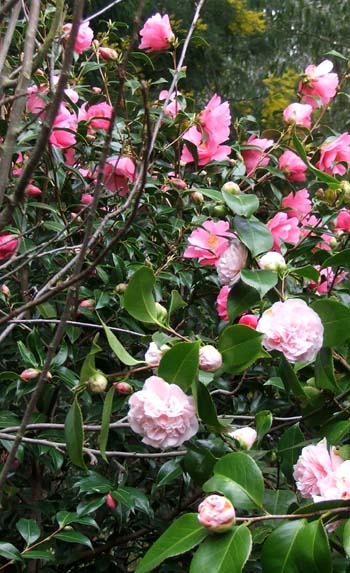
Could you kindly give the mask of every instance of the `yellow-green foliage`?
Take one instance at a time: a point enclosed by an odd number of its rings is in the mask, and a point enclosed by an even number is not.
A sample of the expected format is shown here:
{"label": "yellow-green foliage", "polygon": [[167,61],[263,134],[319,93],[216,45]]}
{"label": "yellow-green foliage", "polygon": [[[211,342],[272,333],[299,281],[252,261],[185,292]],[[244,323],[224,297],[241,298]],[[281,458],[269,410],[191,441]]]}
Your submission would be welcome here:
{"label": "yellow-green foliage", "polygon": [[272,74],[262,82],[267,86],[267,95],[264,101],[262,111],[262,118],[264,123],[273,126],[281,125],[282,121],[282,111],[288,104],[296,100],[297,82],[299,75],[295,70],[289,69],[281,76],[277,76]]}
{"label": "yellow-green foliage", "polygon": [[254,11],[247,8],[246,0],[227,0],[228,3],[234,7],[236,12],[234,21],[229,25],[229,29],[232,34],[244,36],[250,36],[255,34],[264,32],[266,28],[266,22],[265,17],[262,11]]}

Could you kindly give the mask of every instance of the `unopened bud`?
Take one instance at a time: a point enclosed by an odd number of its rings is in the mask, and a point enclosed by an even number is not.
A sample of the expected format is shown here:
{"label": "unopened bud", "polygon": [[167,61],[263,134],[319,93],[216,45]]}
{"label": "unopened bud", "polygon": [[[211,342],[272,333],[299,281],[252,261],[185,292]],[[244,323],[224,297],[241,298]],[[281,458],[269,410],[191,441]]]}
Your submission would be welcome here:
{"label": "unopened bud", "polygon": [[335,189],[327,188],[324,192],[324,200],[325,200],[327,204],[332,205],[334,204],[338,197],[338,194],[336,190]]}
{"label": "unopened bud", "polygon": [[214,494],[205,498],[198,507],[198,519],[201,525],[213,532],[222,533],[230,529],[232,525],[234,525],[236,519],[234,507],[230,501],[224,496]]}
{"label": "unopened bud", "polygon": [[93,93],[97,94],[101,94],[102,90],[100,87],[94,86],[91,88]]}
{"label": "unopened bud", "polygon": [[89,378],[86,383],[90,391],[97,394],[102,393],[106,390],[108,383],[108,382],[105,376],[101,372],[97,372]]}
{"label": "unopened bud", "polygon": [[155,303],[156,309],[156,317],[159,322],[164,323],[166,322],[168,314],[167,311],[168,310],[159,303],[157,302]]}
{"label": "unopened bud", "polygon": [[204,198],[202,193],[198,191],[195,191],[190,194],[190,196],[191,200],[195,203],[197,204],[201,204],[204,202]]}
{"label": "unopened bud", "polygon": [[7,297],[9,297],[11,296],[11,292],[7,285],[3,284],[4,285],[1,285],[0,289],[2,293],[3,294]]}
{"label": "unopened bud", "polygon": [[344,194],[350,195],[350,183],[347,181],[341,181],[340,183],[340,187]]}
{"label": "unopened bud", "polygon": [[279,253],[274,251],[270,251],[265,254],[261,258],[258,263],[260,268],[264,270],[269,270],[278,272],[285,270],[287,266],[284,257]]}
{"label": "unopened bud", "polygon": [[116,51],[116,50],[106,47],[100,47],[99,49],[99,53],[102,58],[106,60],[114,60],[118,59],[118,54]]}
{"label": "unopened bud", "polygon": [[329,246],[333,249],[337,247],[338,243],[338,242],[335,236],[332,236],[329,242]]}
{"label": "unopened bud", "polygon": [[250,450],[257,438],[257,433],[255,429],[247,426],[245,427],[239,428],[231,432],[228,432],[228,435],[239,443],[241,447],[247,450]]}
{"label": "unopened bud", "polygon": [[228,181],[222,186],[221,191],[229,193],[233,195],[239,195],[242,193],[238,184],[232,181]]}
{"label": "unopened bud", "polygon": [[315,195],[317,198],[323,200],[324,198],[324,190],[322,188],[318,188],[315,194]]}
{"label": "unopened bud", "polygon": [[95,309],[95,303],[94,299],[84,299],[86,300],[82,300],[79,304],[79,309],[85,309],[90,311],[94,311]]}
{"label": "unopened bud", "polygon": [[216,205],[213,209],[212,214],[217,217],[222,217],[226,215],[227,213],[227,209],[225,205],[223,204],[218,204],[220,205]]}
{"label": "unopened bud", "polygon": [[245,314],[239,319],[238,324],[250,327],[251,328],[256,329],[258,322],[259,319],[257,315],[251,314]]}
{"label": "unopened bud", "polygon": [[110,508],[111,510],[115,510],[117,508],[118,504],[118,502],[113,498],[111,494],[107,494],[105,499],[106,503]]}
{"label": "unopened bud", "polygon": [[210,345],[206,345],[200,348],[199,355],[199,366],[203,371],[213,372],[219,369],[222,365],[222,355],[214,346]]}
{"label": "unopened bud", "polygon": [[125,382],[116,382],[112,384],[116,390],[117,391],[122,394],[127,394],[125,395],[131,394],[134,392],[133,388],[129,383]]}
{"label": "unopened bud", "polygon": [[128,284],[126,283],[119,283],[115,288],[116,293],[120,294],[124,294],[128,286]]}
{"label": "unopened bud", "polygon": [[29,369],[25,369],[20,375],[20,378],[24,381],[29,381],[34,379],[38,377],[41,371],[40,369],[32,368],[27,368]]}

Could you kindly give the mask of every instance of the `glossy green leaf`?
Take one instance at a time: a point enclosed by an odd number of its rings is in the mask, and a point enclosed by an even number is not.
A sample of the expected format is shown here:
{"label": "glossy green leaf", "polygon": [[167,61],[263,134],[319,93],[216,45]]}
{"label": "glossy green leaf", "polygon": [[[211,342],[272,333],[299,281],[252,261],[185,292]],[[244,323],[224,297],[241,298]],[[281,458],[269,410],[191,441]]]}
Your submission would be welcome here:
{"label": "glossy green leaf", "polygon": [[261,343],[263,334],[245,325],[232,325],[223,330],[220,336],[218,344],[218,348],[222,355],[223,361],[223,366],[226,371],[232,373],[240,373],[246,369],[260,357],[268,356],[262,348]]}
{"label": "glossy green leaf", "polygon": [[203,487],[204,491],[209,492],[218,491],[228,497],[235,507],[242,509],[250,509],[261,508],[264,492],[264,481],[261,471],[254,460],[247,454],[239,452],[224,455],[216,464],[214,468],[214,477],[205,483]]}
{"label": "glossy green leaf", "polygon": [[264,501],[264,506],[267,511],[272,514],[276,515],[287,514],[289,508],[292,504],[296,502],[296,495],[292,491],[288,490],[280,490],[265,490]]}
{"label": "glossy green leaf", "polygon": [[326,347],[330,347],[337,346],[347,341],[350,336],[350,309],[346,306],[334,300],[316,300],[311,306],[314,311],[320,316],[324,327],[324,336],[323,345]]}
{"label": "glossy green leaf", "polygon": [[180,459],[171,459],[163,464],[159,470],[156,480],[155,487],[158,488],[163,487],[171,483],[179,477],[182,476],[183,472],[180,463]]}
{"label": "glossy green leaf", "polygon": [[327,184],[329,187],[337,189],[339,186],[339,181],[334,177],[314,167],[307,157],[305,150],[302,144],[298,138],[295,132],[293,134],[293,143],[296,150],[298,154],[314,175],[321,181]]}
{"label": "glossy green leaf", "polygon": [[22,537],[26,541],[27,545],[30,545],[36,541],[40,536],[41,532],[39,527],[35,520],[22,518],[17,522],[16,527]]}
{"label": "glossy green leaf", "polygon": [[22,559],[20,552],[15,546],[10,543],[4,542],[0,542],[0,556],[1,556],[9,560],[21,561]]}
{"label": "glossy green leaf", "polygon": [[350,557],[350,519],[347,519],[344,526],[343,533],[343,546],[347,557]]}
{"label": "glossy green leaf", "polygon": [[249,530],[245,525],[241,525],[224,534],[208,537],[200,546],[195,554],[190,567],[190,573],[241,573],[245,564],[247,561],[251,552],[252,546],[251,534]]}
{"label": "glossy green leaf", "polygon": [[182,516],[172,523],[168,529],[158,538],[145,555],[137,567],[135,573],[146,573],[153,570],[161,564],[167,558],[183,554],[199,544],[208,534],[208,530],[199,524],[197,513],[190,513]]}
{"label": "glossy green leaf", "polygon": [[89,354],[86,357],[83,363],[80,373],[80,382],[83,383],[87,381],[96,371],[95,360],[95,355],[99,353],[102,349],[96,342],[98,338],[98,334],[93,340]]}
{"label": "glossy green leaf", "polygon": [[144,361],[136,360],[138,359],[133,358],[120,342],[113,332],[109,329],[107,325],[101,321],[110,347],[119,360],[124,364],[128,366],[133,366],[144,363]]}
{"label": "glossy green leaf", "polygon": [[69,456],[72,462],[79,467],[86,470],[86,467],[83,456],[84,434],[82,412],[76,397],[75,397],[66,417],[65,424],[65,439]]}
{"label": "glossy green leaf", "polygon": [[254,217],[248,220],[238,216],[234,217],[234,223],[235,229],[240,239],[247,247],[253,257],[254,257],[264,252],[271,250],[273,243],[273,238],[271,232],[263,223],[256,219]]}
{"label": "glossy green leaf", "polygon": [[322,435],[327,438],[327,442],[331,445],[337,446],[343,439],[347,435],[350,430],[350,420],[333,420],[335,421],[330,421],[327,425],[323,426],[322,431]]}
{"label": "glossy green leaf", "polygon": [[281,469],[288,479],[292,478],[294,464],[296,463],[299,456],[305,440],[304,436],[299,427],[299,424],[296,424],[285,431],[279,441],[278,448],[278,455],[281,460]]}
{"label": "glossy green leaf", "polygon": [[109,493],[114,487],[111,481],[105,477],[94,471],[90,471],[88,475],[84,477],[77,481],[74,485],[80,488],[79,489],[80,493]]}
{"label": "glossy green leaf", "polygon": [[350,267],[350,249],[345,249],[341,251],[325,259],[325,260],[322,265],[323,268],[332,267],[343,267],[349,269]]}
{"label": "glossy green leaf", "polygon": [[152,270],[148,267],[142,265],[131,278],[124,294],[124,304],[125,308],[132,317],[138,320],[153,323],[158,323],[156,305],[153,294],[153,290],[155,283],[155,277]]}
{"label": "glossy green leaf", "polygon": [[177,310],[184,308],[188,305],[187,304],[183,299],[180,294],[177,290],[172,290],[171,293],[171,298],[169,308],[169,317]]}
{"label": "glossy green leaf", "polygon": [[77,513],[79,516],[82,515],[87,515],[94,512],[100,507],[105,504],[105,497],[103,496],[104,497],[92,498],[94,499],[89,498],[79,503],[77,507]]}
{"label": "glossy green leaf", "polygon": [[259,201],[257,196],[252,194],[246,194],[234,195],[226,191],[222,191],[222,195],[224,200],[226,204],[234,214],[244,217],[250,217],[259,207]]}
{"label": "glossy green leaf", "polygon": [[114,499],[127,508],[131,510],[139,509],[148,515],[152,514],[150,507],[149,501],[146,495],[141,491],[135,488],[126,486],[120,486],[111,492]]}
{"label": "glossy green leaf", "polygon": [[46,561],[53,561],[57,560],[55,555],[54,550],[46,549],[35,549],[27,551],[21,555],[25,559],[38,559]]}
{"label": "glossy green leaf", "polygon": [[265,434],[269,431],[272,425],[273,418],[272,413],[268,410],[261,410],[256,414],[255,419],[255,425],[258,436],[258,439],[261,440]]}
{"label": "glossy green leaf", "polygon": [[189,443],[187,446],[187,452],[182,460],[182,464],[186,472],[189,474],[196,484],[202,485],[212,475],[214,466],[216,462],[216,459],[211,451],[206,448],[196,444]]}
{"label": "glossy green leaf", "polygon": [[[263,573],[300,573],[306,569],[299,569],[295,554],[295,546],[298,535],[304,528],[305,524],[304,520],[288,521],[273,531],[271,535],[267,539],[263,547],[261,560]],[[302,562],[299,567],[303,567]]]}
{"label": "glossy green leaf", "polygon": [[217,417],[217,413],[215,405],[207,388],[202,383],[198,383],[196,395],[198,416],[208,427],[210,429],[214,431],[221,431],[225,428],[219,421]]}
{"label": "glossy green leaf", "polygon": [[300,573],[306,571],[309,573],[332,573],[333,570],[331,556],[328,538],[321,520],[316,520],[306,524],[302,531],[298,534],[295,545],[295,554],[298,564],[302,564],[302,569],[300,566]]}
{"label": "glossy green leaf", "polygon": [[92,549],[92,545],[89,538],[83,534],[73,529],[65,529],[55,535],[55,539],[58,539],[65,542],[72,543],[76,543],[85,545]]}
{"label": "glossy green leaf", "polygon": [[101,430],[99,438],[99,445],[102,458],[107,461],[105,453],[108,441],[110,420],[113,406],[113,402],[115,390],[114,386],[111,386],[106,395],[104,402],[102,415]]}
{"label": "glossy green leaf", "polygon": [[261,298],[278,283],[278,273],[272,271],[264,270],[258,270],[250,271],[252,270],[243,269],[241,272],[241,278],[243,282],[253,288],[259,292]]}
{"label": "glossy green leaf", "polygon": [[292,392],[296,398],[305,398],[305,392],[303,387],[298,378],[296,373],[291,365],[282,353],[278,373],[280,377],[283,381],[285,389]]}
{"label": "glossy green leaf", "polygon": [[38,368],[39,366],[38,362],[33,353],[26,347],[22,341],[18,341],[17,344],[20,356],[22,361],[25,366],[33,367],[34,368]]}
{"label": "glossy green leaf", "polygon": [[246,311],[260,302],[260,297],[259,293],[256,289],[249,286],[240,280],[232,287],[229,294],[227,307],[229,316],[231,321],[235,320],[239,315]]}
{"label": "glossy green leaf", "polygon": [[319,272],[316,268],[311,265],[304,265],[306,266],[295,268],[293,268],[289,269],[289,272],[302,277],[312,280],[317,283],[318,283],[320,273]]}
{"label": "glossy green leaf", "polygon": [[318,354],[316,359],[315,366],[315,381],[317,388],[321,388],[330,390],[334,391],[334,392],[338,390],[334,372],[334,368],[332,352],[330,348],[322,348]]}
{"label": "glossy green leaf", "polygon": [[158,375],[169,383],[179,385],[185,392],[190,388],[191,384],[197,380],[198,374],[199,355],[200,341],[191,343],[189,342],[181,342],[176,344],[162,356],[158,369]]}

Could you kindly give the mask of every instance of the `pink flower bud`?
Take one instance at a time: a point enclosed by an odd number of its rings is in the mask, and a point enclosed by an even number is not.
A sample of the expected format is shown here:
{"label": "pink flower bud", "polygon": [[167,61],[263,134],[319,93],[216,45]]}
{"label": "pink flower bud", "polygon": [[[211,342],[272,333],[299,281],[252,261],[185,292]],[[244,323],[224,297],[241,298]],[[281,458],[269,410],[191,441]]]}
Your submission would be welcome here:
{"label": "pink flower bud", "polygon": [[95,303],[94,299],[84,299],[86,300],[82,300],[79,304],[79,309],[85,309],[90,311],[94,311],[95,309]]}
{"label": "pink flower bud", "polygon": [[125,382],[116,382],[112,384],[119,393],[128,395],[133,393],[133,388],[129,383]]}
{"label": "pink flower bud", "polygon": [[256,430],[248,426],[239,428],[227,434],[234,439],[239,443],[241,447],[247,450],[251,449],[251,448],[256,440],[257,436]]}
{"label": "pink flower bud", "polygon": [[19,242],[18,238],[14,235],[10,233],[6,232],[2,232],[0,235],[0,261],[1,261],[12,256],[16,250],[18,246]]}
{"label": "pink flower bud", "polygon": [[103,374],[103,373],[97,371],[95,374],[90,377],[86,383],[90,391],[97,394],[102,393],[105,391],[108,384],[108,382],[106,378]]}
{"label": "pink flower bud", "polygon": [[118,502],[113,498],[111,494],[107,494],[105,499],[106,503],[110,508],[111,510],[115,510],[117,508],[118,504]]}
{"label": "pink flower bud", "polygon": [[259,319],[257,315],[251,314],[245,314],[239,319],[238,324],[245,325],[254,329],[256,329],[257,324]]}
{"label": "pink flower bud", "polygon": [[263,255],[259,261],[259,267],[264,270],[269,270],[278,272],[286,269],[286,263],[284,257],[279,253],[274,251],[270,251]]}
{"label": "pink flower bud", "polygon": [[42,190],[38,187],[32,184],[29,184],[26,189],[26,195],[30,197],[37,197],[41,195],[42,195]]}
{"label": "pink flower bud", "polygon": [[100,87],[94,86],[92,88],[92,92],[96,94],[101,94],[102,90]]}
{"label": "pink flower bud", "polygon": [[220,368],[222,364],[222,357],[220,353],[214,346],[210,345],[205,345],[200,349],[199,356],[199,367],[203,370],[210,372],[213,372]]}
{"label": "pink flower bud", "polygon": [[20,378],[24,381],[29,381],[34,379],[37,378],[41,371],[39,369],[33,368],[27,368],[29,369],[25,369],[20,375]]}
{"label": "pink flower bud", "polygon": [[235,511],[233,505],[226,497],[214,494],[209,496],[202,501],[198,508],[198,519],[201,525],[214,532],[221,533],[227,531],[235,522]]}
{"label": "pink flower bud", "polygon": [[0,290],[6,297],[10,297],[11,296],[11,292],[9,288],[8,289],[7,285],[3,284],[2,286],[1,284]]}
{"label": "pink flower bud", "polygon": [[106,60],[115,60],[118,58],[118,54],[116,51],[116,50],[106,47],[100,47],[99,49],[99,53],[102,58]]}

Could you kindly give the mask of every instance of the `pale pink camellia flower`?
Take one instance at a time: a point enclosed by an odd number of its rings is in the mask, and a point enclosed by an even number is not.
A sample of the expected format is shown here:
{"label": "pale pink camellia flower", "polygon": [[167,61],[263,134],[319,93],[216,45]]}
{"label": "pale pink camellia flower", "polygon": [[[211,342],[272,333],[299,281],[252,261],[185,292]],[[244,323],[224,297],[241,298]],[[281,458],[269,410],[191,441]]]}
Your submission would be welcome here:
{"label": "pale pink camellia flower", "polygon": [[318,294],[324,294],[328,293],[331,288],[335,285],[340,283],[346,278],[347,274],[343,271],[336,274],[334,273],[332,267],[328,267],[321,269],[320,265],[315,265],[316,270],[318,270],[320,274],[318,284],[310,280],[309,287],[316,290]]}
{"label": "pale pink camellia flower", "polygon": [[199,368],[205,371],[214,372],[219,369],[222,365],[222,355],[214,346],[210,345],[206,345],[201,347],[199,353]]}
{"label": "pale pink camellia flower", "polygon": [[149,345],[149,346],[145,354],[145,362],[153,367],[157,367],[159,365],[160,361],[163,356],[165,352],[167,352],[170,348],[168,345],[164,344],[159,348],[156,343],[152,341]]}
{"label": "pale pink camellia flower", "polygon": [[312,106],[308,104],[294,103],[288,105],[283,112],[283,118],[286,123],[289,124],[307,128],[311,128],[311,114],[313,110]]}
{"label": "pale pink camellia flower", "polygon": [[288,218],[296,217],[300,221],[304,219],[312,210],[312,205],[309,194],[308,189],[304,188],[299,190],[295,193],[290,192],[289,195],[283,198],[281,205],[286,211]]}
{"label": "pale pink camellia flower", "polygon": [[308,498],[313,498],[321,495],[320,484],[324,478],[326,478],[339,468],[344,462],[333,446],[330,452],[328,451],[326,437],[317,444],[304,447],[294,467],[294,471],[293,476],[296,482],[297,488],[303,497]]}
{"label": "pale pink camellia flower", "polygon": [[10,257],[14,254],[18,247],[19,243],[19,239],[15,235],[5,231],[0,233],[0,261],[4,260]]}
{"label": "pale pink camellia flower", "polygon": [[229,227],[229,223],[225,221],[221,221],[215,222],[211,220],[207,220],[202,225],[202,227],[193,230],[188,239],[190,246],[185,249],[183,257],[188,258],[199,258],[199,265],[216,265],[219,259],[229,246],[229,238],[234,237],[233,233],[228,231]]}
{"label": "pale pink camellia flower", "polygon": [[290,150],[286,150],[279,158],[278,163],[279,168],[285,175],[287,180],[293,182],[301,182],[306,180],[306,176],[307,166],[304,162],[300,157]]}
{"label": "pale pink camellia flower", "polygon": [[[69,87],[67,87],[64,91],[65,96],[72,102],[75,103],[77,103],[79,99],[79,96],[77,92],[73,89]],[[55,75],[54,77],[53,75],[53,85],[55,86],[58,84],[60,76],[59,75]]]}
{"label": "pale pink camellia flower", "polygon": [[37,197],[42,195],[42,190],[38,187],[31,183],[26,187],[26,188],[25,192],[28,197]]}
{"label": "pale pink camellia flower", "polygon": [[[94,35],[93,31],[90,27],[88,21],[80,24],[74,47],[74,51],[80,55],[84,52],[83,51],[91,47]],[[68,23],[63,26],[63,30],[66,35],[64,40],[68,39],[71,31],[72,25],[71,23]]]}
{"label": "pale pink camellia flower", "polygon": [[287,213],[279,212],[273,218],[268,221],[266,225],[272,234],[274,242],[273,249],[280,253],[280,247],[282,241],[292,244],[297,244],[300,239],[300,229],[298,225],[299,223],[298,219],[294,217],[288,218]]}
{"label": "pale pink camellia flower", "polygon": [[227,303],[229,294],[231,289],[228,285],[224,285],[220,290],[216,300],[217,310],[217,312],[220,318],[226,321],[230,320],[229,319],[227,308]]}
{"label": "pale pink camellia flower", "polygon": [[345,209],[342,209],[339,213],[335,221],[335,228],[337,231],[350,232],[350,214],[349,210]]}
{"label": "pale pink camellia flower", "polygon": [[219,533],[227,531],[235,522],[236,517],[234,508],[231,502],[226,497],[216,494],[212,494],[203,500],[198,507],[198,519],[201,525],[213,532]]}
{"label": "pale pink camellia flower", "polygon": [[313,109],[319,107],[319,100],[322,105],[327,105],[335,95],[339,82],[338,75],[335,73],[331,73],[334,64],[329,60],[325,60],[318,65],[319,66],[311,65],[307,66],[304,77],[300,83],[298,89],[302,96],[302,103],[311,105]]}
{"label": "pale pink camellia flower", "polygon": [[[319,494],[312,497],[315,502],[333,500],[339,499],[346,500],[350,499],[350,460],[345,460],[336,467],[333,472],[318,480]],[[338,453],[338,458],[340,458]]]}
{"label": "pale pink camellia flower", "polygon": [[193,398],[186,395],[178,385],[168,383],[158,376],[152,376],[146,380],[142,390],[134,393],[129,400],[129,406],[128,421],[133,431],[143,436],[143,443],[161,449],[178,447],[197,433],[198,425]]}
{"label": "pale pink camellia flower", "polygon": [[245,145],[253,146],[258,149],[250,149],[242,150],[241,152],[246,168],[247,176],[252,176],[258,167],[264,167],[268,165],[270,158],[265,154],[266,150],[274,144],[275,141],[264,138],[259,138],[254,135],[251,135]]}
{"label": "pale pink camellia flower", "polygon": [[264,334],[262,345],[268,350],[277,350],[283,353],[287,360],[292,363],[303,361],[311,362],[315,360],[316,355],[322,346],[324,329],[320,318],[316,312],[307,305],[305,301],[296,298],[294,299],[288,299],[284,302],[276,302],[267,310],[263,314],[259,320],[256,330]]}
{"label": "pale pink camellia flower", "polygon": [[139,45],[139,49],[144,50],[149,53],[152,52],[165,50],[170,48],[170,44],[174,41],[175,37],[170,24],[169,16],[166,14],[162,16],[160,13],[156,13],[146,21],[143,27],[140,31],[141,41]]}
{"label": "pale pink camellia flower", "polygon": [[345,163],[349,168],[350,162],[350,136],[348,132],[345,132],[330,142],[326,143],[321,146],[320,160],[316,165],[317,168],[329,174],[338,175],[336,174],[343,176],[346,172],[346,167],[342,164]]}
{"label": "pale pink camellia flower", "polygon": [[128,193],[128,181],[133,182],[135,179],[135,173],[136,169],[133,161],[130,157],[124,156],[119,156],[115,157],[110,157],[106,162],[104,166],[103,176],[103,182],[106,188],[113,193],[117,192],[119,195],[124,196]]}
{"label": "pale pink camellia flower", "polygon": [[239,239],[235,237],[231,241],[229,246],[220,257],[216,266],[219,280],[221,284],[232,286],[240,279],[240,272],[246,265],[248,254],[247,249]]}
{"label": "pale pink camellia flower", "polygon": [[71,146],[76,143],[76,138],[75,133],[77,129],[77,118],[75,114],[70,112],[64,105],[61,105],[59,112],[54,121],[53,128],[49,140],[52,145],[63,149]]}
{"label": "pale pink camellia flower", "polygon": [[[182,109],[180,104],[177,99],[181,94],[179,93],[181,92],[174,92],[171,96],[169,104],[166,106],[165,110],[165,114],[174,119],[181,109]],[[159,94],[158,99],[159,101],[163,101],[167,99],[169,93],[168,90],[162,90]]]}
{"label": "pale pink camellia flower", "polygon": [[238,321],[238,324],[241,325],[247,326],[251,328],[256,329],[259,319],[258,315],[252,314],[243,314]]}
{"label": "pale pink camellia flower", "polygon": [[281,253],[274,251],[269,251],[260,258],[258,262],[260,269],[265,270],[269,270],[277,272],[285,270],[287,265],[283,256]]}
{"label": "pale pink camellia flower", "polygon": [[257,433],[255,429],[248,426],[244,426],[246,427],[239,428],[235,430],[228,433],[229,436],[234,439],[239,443],[241,447],[247,450],[251,449],[257,438]]}
{"label": "pale pink camellia flower", "polygon": [[89,130],[94,129],[99,129],[108,130],[109,127],[113,109],[111,105],[110,105],[105,102],[100,102],[100,103],[93,105],[86,109],[86,102],[82,105],[79,111],[78,117],[78,121],[84,121],[88,122]]}

